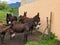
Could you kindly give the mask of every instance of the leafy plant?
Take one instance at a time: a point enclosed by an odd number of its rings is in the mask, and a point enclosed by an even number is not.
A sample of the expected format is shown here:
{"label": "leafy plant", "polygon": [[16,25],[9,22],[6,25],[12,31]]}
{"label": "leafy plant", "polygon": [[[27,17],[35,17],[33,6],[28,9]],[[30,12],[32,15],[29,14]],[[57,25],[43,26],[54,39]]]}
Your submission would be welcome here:
{"label": "leafy plant", "polygon": [[9,7],[8,6],[7,2],[3,1],[1,2],[0,3],[0,10],[5,10]]}
{"label": "leafy plant", "polygon": [[49,35],[44,35],[43,39],[48,40],[49,39],[55,39],[57,36],[53,33],[51,31],[50,36],[50,38],[48,37]]}
{"label": "leafy plant", "polygon": [[50,39],[55,39],[57,36],[53,33],[51,31],[50,35]]}

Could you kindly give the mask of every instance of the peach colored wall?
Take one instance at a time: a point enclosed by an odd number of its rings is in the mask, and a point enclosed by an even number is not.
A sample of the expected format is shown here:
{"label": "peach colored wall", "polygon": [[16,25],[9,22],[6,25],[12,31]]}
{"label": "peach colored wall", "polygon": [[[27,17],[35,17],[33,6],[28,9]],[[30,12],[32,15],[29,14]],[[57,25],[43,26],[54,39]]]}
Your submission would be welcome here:
{"label": "peach colored wall", "polygon": [[[40,27],[42,27],[40,29],[44,29],[46,26],[46,17],[50,17],[50,12],[52,11],[53,14],[52,19],[52,26],[51,31],[56,34],[57,38],[60,39],[60,0],[38,0],[32,3],[30,3],[20,7],[19,10],[19,15],[23,15],[24,11],[27,11],[27,17],[32,17],[36,15],[38,11],[40,14],[41,20],[41,24],[42,23]],[[43,30],[39,30],[41,31]]]}

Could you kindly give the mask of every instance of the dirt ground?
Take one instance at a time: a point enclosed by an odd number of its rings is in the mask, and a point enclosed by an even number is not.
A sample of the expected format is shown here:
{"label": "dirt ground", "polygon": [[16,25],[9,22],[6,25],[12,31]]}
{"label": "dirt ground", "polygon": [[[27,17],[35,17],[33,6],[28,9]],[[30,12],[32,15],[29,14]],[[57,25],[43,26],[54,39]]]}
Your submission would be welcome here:
{"label": "dirt ground", "polygon": [[[23,38],[24,40],[24,38],[23,34],[19,33],[20,34],[16,34],[15,38],[14,38],[10,40],[9,36],[5,38],[5,45],[24,45]],[[34,31],[32,35],[30,34],[28,37],[28,41],[39,41],[41,33],[37,31]]]}
{"label": "dirt ground", "polygon": [[[22,33],[17,33],[15,37],[10,40],[10,38],[9,33],[7,37],[5,37],[4,41],[4,45],[24,45],[24,40],[23,42],[24,38],[24,34]],[[40,41],[41,37],[41,33],[38,31],[34,30],[31,36],[31,34],[28,35],[28,41]],[[59,42],[55,45],[60,45],[60,42]],[[0,42],[1,42],[1,41],[0,40]]]}

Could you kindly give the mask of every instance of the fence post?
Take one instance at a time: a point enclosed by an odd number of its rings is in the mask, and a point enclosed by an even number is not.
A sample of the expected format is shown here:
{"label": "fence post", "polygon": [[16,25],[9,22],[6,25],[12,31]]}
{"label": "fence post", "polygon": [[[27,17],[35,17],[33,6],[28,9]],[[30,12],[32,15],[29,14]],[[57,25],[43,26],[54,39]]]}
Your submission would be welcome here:
{"label": "fence post", "polygon": [[51,28],[52,18],[52,12],[50,12],[50,20],[49,31],[50,35],[49,33],[49,39],[51,35],[50,36],[51,32]]}
{"label": "fence post", "polygon": [[48,27],[47,25],[48,31],[48,38],[50,39],[51,34],[50,36],[51,32],[51,28],[52,16],[52,12],[50,12],[50,24],[48,24],[48,16],[47,19],[47,23]]}
{"label": "fence post", "polygon": [[52,19],[52,12],[50,12],[50,31],[51,33],[51,29]]}
{"label": "fence post", "polygon": [[50,26],[48,22],[48,16],[47,18],[47,23],[48,35],[49,40],[50,38]]}

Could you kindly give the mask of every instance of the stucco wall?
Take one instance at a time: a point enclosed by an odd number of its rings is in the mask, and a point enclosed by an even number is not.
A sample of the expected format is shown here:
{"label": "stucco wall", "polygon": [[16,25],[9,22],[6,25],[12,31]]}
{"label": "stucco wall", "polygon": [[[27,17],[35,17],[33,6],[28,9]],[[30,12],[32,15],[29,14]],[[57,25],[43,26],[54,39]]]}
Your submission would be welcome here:
{"label": "stucco wall", "polygon": [[[52,26],[51,31],[57,35],[55,36],[59,36],[56,38],[60,39],[60,0],[38,0],[32,3],[30,3],[20,7],[19,10],[19,15],[23,15],[24,11],[27,11],[27,17],[32,17],[36,15],[38,11],[40,13],[41,21],[41,29],[43,29],[46,27],[46,17],[50,17],[50,12],[52,11],[53,14],[52,19]],[[39,30],[41,31],[43,30]]]}

